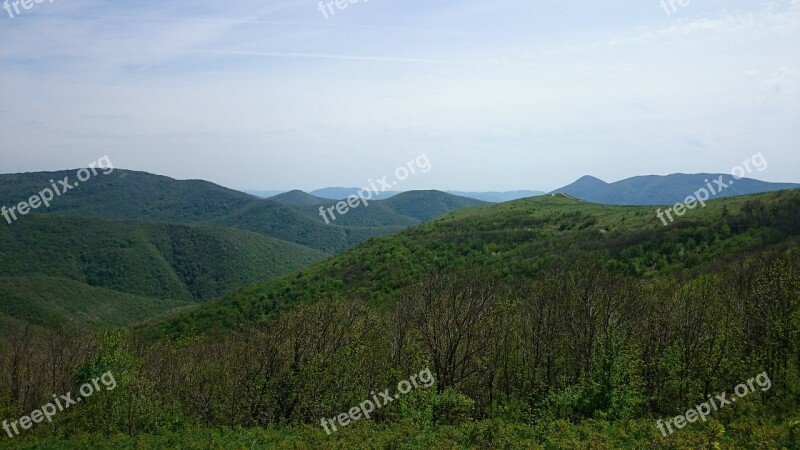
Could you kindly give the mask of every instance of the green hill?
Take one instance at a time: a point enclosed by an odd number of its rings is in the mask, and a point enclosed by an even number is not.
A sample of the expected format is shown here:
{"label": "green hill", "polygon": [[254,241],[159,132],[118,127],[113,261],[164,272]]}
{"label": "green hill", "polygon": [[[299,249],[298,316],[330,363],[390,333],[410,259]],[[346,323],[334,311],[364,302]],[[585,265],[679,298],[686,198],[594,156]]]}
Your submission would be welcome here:
{"label": "green hill", "polygon": [[14,277],[0,276],[0,323],[16,321],[46,328],[52,328],[67,325],[96,328],[114,326],[125,326],[151,318],[175,308],[187,305],[187,302],[172,300],[162,300],[127,294],[104,288],[93,287],[73,280],[36,275],[25,277]]}
{"label": "green hill", "polygon": [[560,264],[567,265],[601,261],[607,269],[623,275],[644,277],[696,268],[733,255],[762,249],[795,239],[800,231],[800,221],[796,213],[800,208],[800,191],[782,192],[716,200],[703,209],[692,210],[674,224],[664,228],[652,208],[598,205],[560,196],[544,196],[459,211],[389,237],[373,240],[295,274],[245,288],[208,304],[185,310],[162,321],[157,327],[167,333],[194,328],[203,329],[243,326],[265,318],[283,307],[333,297],[362,298],[375,305],[396,299],[398,292],[433,273],[473,269],[485,270],[511,282],[520,283]]}
{"label": "green hill", "polygon": [[[436,191],[401,194],[393,203],[370,202],[369,208],[360,207],[351,211],[330,224],[325,223],[319,212],[321,202],[336,204],[327,200],[297,191],[286,193],[275,199],[262,199],[207,182],[197,180],[179,181],[166,177],[146,173],[117,169],[107,175],[100,173],[51,201],[50,208],[38,208],[36,212],[105,217],[117,219],[138,219],[176,223],[211,225],[237,228],[302,245],[327,254],[335,254],[371,238],[387,235],[454,209],[483,204],[479,201],[452,196]],[[59,171],[0,175],[0,205],[13,206],[46,188],[54,181],[68,177],[70,183],[76,182],[75,171]]]}
{"label": "green hill", "polygon": [[37,275],[66,278],[95,287],[104,287],[120,292],[152,298],[185,301],[201,301],[248,284],[290,272],[321,259],[324,255],[308,248],[242,230],[210,227],[46,214],[32,214],[13,224],[0,226],[0,275],[19,277]]}
{"label": "green hill", "polygon": [[[359,201],[357,208],[352,208],[344,215],[338,214],[335,209],[331,211],[326,211],[326,216],[330,222],[340,226],[351,227],[393,227],[404,228],[415,225],[458,209],[466,208],[487,204],[482,201],[453,195],[438,191],[410,191],[395,195],[385,200],[367,200],[367,208]],[[322,203],[303,205],[294,205],[295,209],[318,221],[325,221],[320,212],[320,207],[327,209],[335,206],[337,202],[327,201]],[[331,219],[332,214],[336,220]]]}
{"label": "green hill", "polygon": [[405,192],[392,197],[384,201],[384,204],[398,214],[408,216],[422,222],[441,216],[455,210],[487,204],[482,201],[431,190],[432,191],[415,191]]}
{"label": "green hill", "polygon": [[[196,180],[180,181],[166,177],[146,173],[117,169],[107,175],[99,174],[53,200],[49,208],[40,208],[36,211],[42,213],[57,213],[86,216],[98,216],[119,219],[139,219],[178,223],[216,225],[243,229],[306,246],[325,253],[337,253],[363,240],[389,233],[395,229],[349,230],[339,226],[327,226],[288,206],[222,187],[209,182]],[[76,182],[74,171],[66,171],[0,175],[0,205],[15,205],[51,185],[50,180],[61,180],[67,176],[70,183]],[[26,215],[14,223],[27,220]]]}

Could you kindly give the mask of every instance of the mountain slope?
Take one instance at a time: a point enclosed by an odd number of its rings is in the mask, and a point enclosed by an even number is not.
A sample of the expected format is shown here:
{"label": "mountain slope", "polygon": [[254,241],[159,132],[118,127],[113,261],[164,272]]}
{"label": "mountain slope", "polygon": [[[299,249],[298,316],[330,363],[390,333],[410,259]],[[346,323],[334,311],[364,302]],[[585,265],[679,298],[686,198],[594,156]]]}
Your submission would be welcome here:
{"label": "mountain slope", "polygon": [[[243,229],[303,245],[325,253],[337,253],[365,239],[386,234],[388,229],[362,230],[347,230],[339,226],[327,226],[288,206],[273,201],[261,199],[207,182],[196,180],[180,181],[167,177],[140,172],[117,169],[107,175],[99,174],[53,200],[49,208],[40,208],[35,212],[108,217],[118,219],[143,219],[179,223],[217,225]],[[0,175],[0,205],[15,205],[51,185],[50,180],[61,180],[68,176],[69,183],[75,183],[75,171],[59,171]],[[19,217],[23,221],[28,217]]]}
{"label": "mountain slope", "polygon": [[82,327],[124,326],[151,318],[175,308],[187,305],[187,302],[156,299],[122,293],[110,289],[94,287],[66,278],[59,278],[36,275],[25,277],[12,277],[0,276],[0,322],[12,320],[43,327],[50,328],[70,324]]}
{"label": "mountain slope", "polygon": [[428,191],[411,191],[399,194],[385,201],[385,205],[397,213],[403,215],[414,218],[423,222],[448,213],[455,210],[477,206],[486,204],[485,202],[449,194],[439,191],[432,190]]}
{"label": "mountain slope", "polygon": [[242,230],[136,221],[122,221],[99,218],[69,216],[50,214],[32,214],[11,225],[0,225],[0,275],[20,277],[35,275],[66,278],[95,287],[103,287],[130,294],[152,298],[191,301],[205,300],[245,285],[296,270],[322,258],[323,254],[304,247]]}
{"label": "mountain slope", "polygon": [[[686,198],[702,188],[708,189],[708,183],[717,193],[709,198],[721,198],[790,189],[800,188],[800,184],[784,183],[771,183],[745,178],[734,180],[731,175],[719,174],[674,174],[665,176],[639,176],[611,183],[607,183],[594,177],[586,176],[569,185],[553,191],[551,193],[565,193],[590,202],[614,205],[665,205],[683,202]],[[712,180],[718,180],[722,176],[722,183],[727,186],[722,188]]]}
{"label": "mountain slope", "polygon": [[697,268],[735,255],[779,245],[797,246],[800,233],[800,190],[715,200],[705,208],[692,210],[674,224],[664,227],[650,207],[629,207],[600,205],[567,198],[546,196],[458,211],[395,235],[370,241],[288,277],[283,277],[239,290],[213,302],[179,312],[150,325],[150,330],[158,334],[169,334],[188,329],[218,329],[238,323],[242,326],[263,319],[275,311],[298,303],[338,297],[361,298],[375,304],[392,301],[405,288],[439,271],[450,272],[469,268],[482,270],[514,282],[523,282],[550,268],[559,266],[573,267],[582,261],[601,262],[611,271],[637,277]]}

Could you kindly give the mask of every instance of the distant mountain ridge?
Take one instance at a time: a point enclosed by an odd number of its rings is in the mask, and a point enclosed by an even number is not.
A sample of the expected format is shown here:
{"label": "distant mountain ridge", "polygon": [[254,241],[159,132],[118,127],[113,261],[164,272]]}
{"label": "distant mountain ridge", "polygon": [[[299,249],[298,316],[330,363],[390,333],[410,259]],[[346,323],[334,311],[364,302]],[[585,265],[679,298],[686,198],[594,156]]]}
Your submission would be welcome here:
{"label": "distant mountain ridge", "polygon": [[[354,227],[406,227],[415,225],[462,208],[484,205],[486,202],[474,199],[452,195],[441,191],[430,190],[428,191],[414,191],[402,192],[383,200],[366,199],[366,207],[362,202],[343,215],[333,212],[336,219],[330,222],[336,225]],[[317,221],[325,222],[320,213],[320,207],[327,209],[333,207],[342,200],[321,199],[301,191],[294,191],[272,198],[276,201],[284,202],[298,211]],[[327,212],[329,221],[331,212]]]}
{"label": "distant mountain ridge", "polygon": [[[327,254],[337,253],[369,238],[389,234],[397,229],[359,228],[347,228],[340,226],[329,226],[312,219],[289,206],[230,189],[203,180],[176,180],[169,177],[142,172],[116,169],[108,175],[98,175],[54,200],[49,208],[39,208],[36,212],[50,214],[54,213],[122,219],[129,219],[238,228],[282,240],[302,245]],[[76,170],[0,175],[0,205],[15,205],[50,185],[49,180],[69,177],[74,182]]]}
{"label": "distant mountain ridge", "polygon": [[[703,173],[699,174],[674,174],[663,176],[654,175],[633,177],[611,183],[587,175],[566,186],[555,190],[550,193],[564,193],[585,201],[613,205],[666,205],[682,202],[701,188],[708,190],[709,183],[717,194],[710,195],[710,199],[753,194],[800,188],[800,184],[790,183],[773,183],[747,178],[735,179],[729,174],[716,174]],[[722,187],[713,181],[721,178]]]}
{"label": "distant mountain ridge", "polygon": [[[271,191],[266,191],[259,193],[255,191],[248,192],[263,198],[266,198],[286,204],[296,205],[301,204],[310,204],[305,200],[301,200],[300,193],[305,194],[309,197],[326,200],[341,200],[346,198],[351,195],[358,195],[361,189],[357,188],[350,188],[328,187],[330,188],[319,189],[309,193],[299,190],[284,192],[270,196],[266,195],[258,195]],[[452,195],[474,199],[489,203],[498,203],[542,195],[547,192],[530,190],[470,192],[449,190],[447,191],[441,191]],[[385,200],[407,191],[384,191],[377,194],[373,193],[373,197],[377,200]],[[318,200],[317,203],[323,203]]]}
{"label": "distant mountain ridge", "polygon": [[492,191],[486,192],[472,192],[450,191],[445,191],[448,193],[459,196],[476,199],[491,203],[499,203],[537,196],[544,195],[544,191],[521,190],[517,191],[494,192]]}

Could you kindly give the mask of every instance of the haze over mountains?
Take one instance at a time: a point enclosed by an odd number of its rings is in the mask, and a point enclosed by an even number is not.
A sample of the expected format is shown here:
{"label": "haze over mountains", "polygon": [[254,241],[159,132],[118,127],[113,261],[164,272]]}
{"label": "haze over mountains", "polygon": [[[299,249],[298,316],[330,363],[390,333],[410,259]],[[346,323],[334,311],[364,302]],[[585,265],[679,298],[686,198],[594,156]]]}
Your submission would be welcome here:
{"label": "haze over mountains", "polygon": [[[796,188],[800,187],[799,183],[775,183],[762,181],[745,177],[728,184],[732,177],[728,174],[702,174],[681,174],[637,176],[610,183],[589,175],[584,176],[572,183],[548,193],[564,193],[583,200],[598,203],[616,205],[665,205],[683,201],[689,195],[713,182],[721,177],[725,183],[730,185],[714,196],[719,198]],[[278,191],[249,191],[254,195],[294,206],[304,201],[306,205],[323,203],[327,200],[342,200],[351,195],[358,195],[360,188],[326,188],[313,191],[306,197],[301,197],[300,193],[307,194],[298,190],[271,195]],[[548,192],[533,190],[519,190],[521,191],[490,192],[444,191],[449,194],[478,200],[489,203],[498,203],[542,195]],[[379,193],[376,199],[387,199],[402,193],[399,191],[387,191]]]}
{"label": "haze over mountains", "polygon": [[[469,192],[446,190],[445,192],[453,195],[475,199],[490,203],[496,203],[530,197],[546,193],[542,191],[525,190],[501,192]],[[355,188],[325,188],[310,192],[310,194],[318,197],[337,200],[343,199],[351,195],[357,195],[361,189]],[[399,191],[385,191],[377,193],[376,199],[387,199],[402,192]]]}
{"label": "haze over mountains", "polygon": [[[396,233],[463,209],[510,201],[520,196],[534,197],[538,191],[466,193],[462,196],[439,191],[386,192],[380,200],[369,200],[326,224],[319,210],[334,208],[341,195],[353,195],[357,190],[341,188],[313,191],[317,194],[294,190],[263,199],[200,180],[181,181],[147,173],[117,169],[107,175],[98,175],[53,200],[49,208],[40,208],[10,224],[0,225],[0,286],[4,301],[0,303],[0,315],[41,325],[67,320],[94,326],[105,324],[125,324],[157,316],[174,308],[208,300],[245,286],[291,273],[371,239]],[[681,200],[718,174],[679,175],[662,177],[646,176],[609,183],[587,176],[557,191],[591,202],[622,205],[667,204]],[[74,176],[75,170],[0,175],[0,205],[12,206],[50,185],[50,181]],[[719,198],[799,187],[795,184],[778,184],[742,179],[720,194]],[[67,283],[77,295],[75,302],[62,296],[57,286]]]}
{"label": "haze over mountains", "polygon": [[[709,174],[673,174],[665,176],[640,176],[609,183],[591,176],[585,176],[571,184],[555,190],[550,193],[562,192],[586,201],[614,205],[666,205],[683,202],[685,198],[700,189],[711,185],[718,193],[712,197],[719,198],[800,188],[800,184],[792,183],[771,183],[748,178],[733,180],[730,174]],[[721,180],[725,187],[721,188],[712,180]]]}

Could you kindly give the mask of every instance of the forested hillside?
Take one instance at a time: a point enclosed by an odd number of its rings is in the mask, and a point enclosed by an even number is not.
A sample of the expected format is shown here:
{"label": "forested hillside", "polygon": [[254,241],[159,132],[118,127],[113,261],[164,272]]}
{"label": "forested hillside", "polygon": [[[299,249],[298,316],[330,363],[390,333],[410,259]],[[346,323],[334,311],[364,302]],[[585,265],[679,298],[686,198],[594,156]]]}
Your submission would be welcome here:
{"label": "forested hillside", "polygon": [[67,324],[92,326],[125,325],[157,316],[176,307],[207,300],[237,288],[291,272],[324,258],[324,254],[306,247],[238,229],[48,214],[32,214],[11,225],[0,225],[0,315],[40,326]]}
{"label": "forested hillside", "polygon": [[373,240],[324,262],[318,263],[296,274],[246,288],[209,304],[188,310],[160,325],[168,332],[196,328],[206,330],[221,326],[230,327],[257,321],[286,305],[339,296],[362,298],[371,304],[379,304],[396,299],[399,290],[433,273],[480,268],[514,283],[522,283],[556,267],[582,263],[596,265],[619,275],[647,278],[699,269],[734,257],[779,246],[795,246],[799,227],[796,211],[800,211],[800,190],[716,200],[703,209],[693,210],[667,228],[656,218],[654,208],[609,206],[588,203],[559,196],[545,196],[459,211],[390,237]]}
{"label": "forested hillside", "polygon": [[175,308],[192,304],[187,301],[153,298],[122,293],[108,288],[94,287],[68,278],[37,275],[28,276],[0,276],[0,324],[5,323],[0,329],[0,336],[7,339],[10,331],[20,326],[32,325],[41,329],[76,328],[87,328],[104,329],[129,325],[143,321],[167,312]]}
{"label": "forested hillside", "polygon": [[[392,237],[377,239],[297,273],[240,290],[209,304],[186,309],[131,332],[102,334],[90,346],[66,329],[31,334],[16,326],[0,349],[0,379],[16,380],[0,393],[9,416],[29,410],[51,391],[61,391],[92,374],[111,369],[121,381],[118,388],[60,418],[52,426],[60,436],[54,440],[38,429],[24,442],[32,446],[41,439],[67,446],[135,445],[166,446],[175,439],[199,446],[237,446],[247,442],[347,449],[368,438],[384,446],[399,442],[415,448],[469,447],[574,448],[580,441],[598,448],[691,448],[720,446],[792,448],[797,443],[800,402],[800,256],[798,248],[800,192],[788,191],[716,201],[664,228],[650,208],[601,206],[560,197],[542,197],[460,211]],[[435,377],[435,388],[414,390],[365,419],[330,436],[318,424],[426,367]],[[681,414],[714,393],[728,392],[757,376],[761,382],[735,404],[672,434],[660,433],[655,421]],[[56,339],[70,356],[70,367],[56,366],[46,349]]]}
{"label": "forested hillside", "polygon": [[296,245],[241,230],[166,224],[137,221],[127,221],[55,215],[31,215],[11,226],[0,226],[0,258],[3,262],[0,275],[13,276],[41,275],[68,278],[96,287],[105,287],[121,292],[155,298],[189,301],[201,301],[250,283],[293,271],[323,257],[321,253]]}
{"label": "forested hillside", "polygon": [[[384,236],[453,210],[483,204],[481,201],[454,196],[436,191],[410,192],[393,201],[369,201],[369,207],[354,208],[327,225],[319,213],[319,206],[336,206],[334,202],[297,191],[282,194],[274,199],[262,199],[200,180],[179,181],[166,177],[140,172],[117,169],[107,175],[99,174],[85,183],[81,183],[53,200],[48,208],[40,208],[37,212],[178,223],[210,225],[243,229],[278,239],[302,245],[323,253],[335,254],[373,237]],[[0,205],[14,205],[51,185],[51,180],[62,180],[66,177],[75,177],[75,171],[61,171],[0,175]],[[77,181],[69,178],[70,184]]]}

